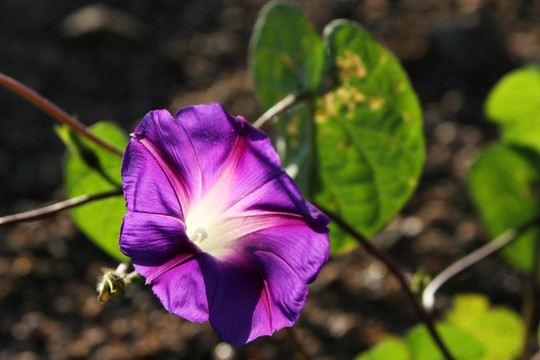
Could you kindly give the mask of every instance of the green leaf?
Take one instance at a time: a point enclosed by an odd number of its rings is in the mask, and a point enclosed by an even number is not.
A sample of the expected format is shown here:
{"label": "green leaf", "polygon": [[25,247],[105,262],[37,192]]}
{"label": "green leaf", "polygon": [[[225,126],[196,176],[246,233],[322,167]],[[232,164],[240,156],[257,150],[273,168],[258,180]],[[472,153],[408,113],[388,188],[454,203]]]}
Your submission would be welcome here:
{"label": "green leaf", "polygon": [[291,178],[293,178],[298,188],[302,194],[309,194],[313,188],[314,166],[314,155],[315,151],[313,145],[314,130],[313,121],[313,111],[312,106],[304,103],[296,106],[293,111],[281,116],[276,125],[277,133],[272,136],[276,150],[282,162],[282,166]]}
{"label": "green leaf", "polygon": [[[474,360],[481,359],[484,353],[483,346],[468,333],[448,323],[438,323],[436,328],[443,341],[453,356],[455,360]],[[424,325],[418,325],[410,330],[406,337],[406,340],[414,360],[443,360],[445,359],[428,332]]]}
{"label": "green leaf", "polygon": [[[538,169],[540,158],[538,154],[532,151],[513,146],[500,144],[485,148],[471,168],[468,177],[468,189],[473,202],[481,217],[491,237],[495,237],[510,229],[520,227],[540,216],[539,195],[540,175]],[[506,259],[515,266],[526,272],[530,272],[533,255],[534,243],[539,233],[537,227],[523,233],[519,238],[504,248],[501,252]]]}
{"label": "green leaf", "polygon": [[[319,186],[314,198],[316,203],[338,214],[364,236],[370,238],[391,220],[410,197],[418,182],[425,156],[421,110],[415,93],[398,59],[355,23],[339,20],[331,23],[325,28],[324,35],[329,54],[329,66],[336,73],[336,87],[316,100],[316,143],[318,162]],[[336,253],[357,245],[354,240],[345,236],[338,227],[331,224],[331,252]]]}
{"label": "green leaf", "polygon": [[[264,108],[268,109],[290,94],[296,94],[306,91],[317,91],[321,82],[324,63],[324,47],[320,37],[313,29],[306,17],[299,8],[289,3],[271,2],[263,8],[256,24],[250,45],[250,65],[259,99]],[[309,193],[313,169],[313,107],[311,103],[305,103],[297,106],[279,117],[276,132],[272,138],[285,170],[295,181],[302,193]]]}
{"label": "green leaf", "polygon": [[[103,149],[85,138],[81,137],[70,129],[65,126],[57,129],[58,134],[67,144],[69,151],[67,155],[65,167],[65,185],[68,197],[72,198],[81,195],[91,195],[121,189],[122,183],[120,171],[122,159]],[[119,250],[119,232],[123,216],[126,212],[125,207],[125,202],[122,196],[115,196],[76,207],[72,211],[72,217],[75,224],[84,234],[109,255],[120,261],[128,260]],[[122,130],[112,123],[102,121],[89,128],[92,132],[120,148],[125,148],[128,140]]]}
{"label": "green leaf", "polygon": [[502,126],[502,138],[506,142],[528,146],[540,151],[540,68],[536,66],[529,66],[514,71],[503,77],[494,87],[490,93],[486,102],[486,113],[488,118],[498,123]]}
{"label": "green leaf", "polygon": [[411,356],[409,352],[408,348],[406,344],[402,339],[393,337],[388,337],[371,349],[355,357],[355,360],[390,360],[388,359],[397,360],[411,360]]}
{"label": "green leaf", "polygon": [[300,9],[292,4],[280,2],[271,2],[262,9],[254,29],[250,45],[250,65],[258,95],[262,104],[265,109],[269,108],[291,93],[295,94],[307,90],[316,90],[319,86],[321,81],[324,62],[324,49],[322,41]]}
{"label": "green leaf", "polygon": [[448,322],[471,334],[477,340],[484,346],[485,353],[481,360],[503,360],[516,358],[520,353],[525,337],[525,328],[520,316],[510,309],[502,307],[496,307],[490,308],[488,298],[482,295],[470,294],[463,294],[455,297],[453,310],[446,314],[446,318]]}

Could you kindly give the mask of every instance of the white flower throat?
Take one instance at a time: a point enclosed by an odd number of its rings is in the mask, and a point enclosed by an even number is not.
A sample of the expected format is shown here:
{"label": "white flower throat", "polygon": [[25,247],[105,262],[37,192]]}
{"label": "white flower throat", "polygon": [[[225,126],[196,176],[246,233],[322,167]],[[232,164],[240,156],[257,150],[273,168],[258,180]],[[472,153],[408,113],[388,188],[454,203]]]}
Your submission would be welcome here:
{"label": "white flower throat", "polygon": [[208,234],[204,228],[198,227],[200,228],[196,228],[192,233],[188,234],[189,239],[193,242],[197,244],[199,244],[203,242],[208,236]]}

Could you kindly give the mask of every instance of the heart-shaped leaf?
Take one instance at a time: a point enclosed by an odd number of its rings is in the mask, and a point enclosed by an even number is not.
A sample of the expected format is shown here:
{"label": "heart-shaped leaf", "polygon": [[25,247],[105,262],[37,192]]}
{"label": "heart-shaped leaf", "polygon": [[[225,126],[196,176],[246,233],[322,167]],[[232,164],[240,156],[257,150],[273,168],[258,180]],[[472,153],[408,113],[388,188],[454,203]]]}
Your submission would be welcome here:
{"label": "heart-shaped leaf", "polygon": [[[341,20],[330,23],[325,29],[324,38],[329,52],[329,68],[335,72],[336,83],[334,88],[316,101],[316,146],[318,163],[319,187],[314,197],[317,203],[339,215],[366,237],[371,237],[392,219],[411,195],[417,184],[425,156],[421,110],[415,93],[398,59],[357,24]],[[331,225],[331,251],[336,252],[348,249],[357,244],[342,233],[337,226]]]}
{"label": "heart-shaped leaf", "polygon": [[289,3],[277,2],[271,2],[262,9],[254,29],[250,45],[250,65],[259,98],[264,108],[268,109],[288,95],[295,94],[308,90],[317,90],[322,80],[324,60],[324,48],[320,36],[314,31],[307,18],[298,7]]}
{"label": "heart-shaped leaf", "polygon": [[[306,17],[299,8],[289,3],[271,2],[261,10],[250,44],[250,65],[259,99],[264,108],[268,109],[290,94],[297,94],[307,91],[317,91],[322,79],[324,60],[324,48],[321,38],[313,29]],[[292,110],[281,115],[273,134],[270,134],[285,170],[295,181],[302,193],[307,194],[312,184],[313,158],[313,110],[311,102],[296,105]]]}
{"label": "heart-shaped leaf", "polygon": [[[81,137],[70,129],[65,126],[57,129],[58,134],[68,146],[68,152],[65,165],[65,186],[68,197],[75,197],[81,195],[92,195],[122,189],[122,181],[120,172],[122,159],[103,149],[85,138]],[[77,227],[91,240],[108,254],[119,261],[129,260],[119,250],[119,233],[123,216],[126,212],[125,207],[125,202],[122,196],[115,196],[96,201],[72,209],[72,218]],[[107,122],[100,122],[89,128],[93,133],[119,148],[125,148],[128,140],[124,132],[113,123]]]}

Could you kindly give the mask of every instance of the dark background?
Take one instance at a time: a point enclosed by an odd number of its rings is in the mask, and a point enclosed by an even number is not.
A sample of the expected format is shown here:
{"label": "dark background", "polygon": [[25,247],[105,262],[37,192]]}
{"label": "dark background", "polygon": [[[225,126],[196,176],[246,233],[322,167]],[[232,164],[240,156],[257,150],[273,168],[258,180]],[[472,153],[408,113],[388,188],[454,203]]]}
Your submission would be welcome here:
{"label": "dark background", "polygon": [[[44,1],[0,0],[0,71],[22,81],[88,125],[101,120],[115,120],[129,133],[146,112],[160,107],[175,111],[182,106],[207,102],[222,102],[229,111],[253,120],[261,114],[247,67],[248,40],[263,0],[103,1],[98,2],[67,0]],[[428,156],[420,186],[402,213],[374,241],[389,250],[406,272],[413,274],[420,266],[433,275],[455,260],[482,245],[486,238],[464,188],[467,170],[481,146],[497,137],[497,129],[483,117],[483,103],[488,90],[503,74],[516,67],[540,60],[540,1],[482,0],[375,0],[353,1],[306,0],[298,2],[319,32],[333,18],[347,18],[359,21],[402,60],[423,105]],[[103,305],[97,303],[94,286],[101,267],[117,265],[82,236],[72,225],[66,213],[54,219],[24,224],[0,230],[0,359],[224,359],[231,348],[221,344],[209,325],[190,323],[165,312],[147,287],[135,285],[122,300]],[[308,303],[296,327],[309,352],[321,359],[348,359],[378,341],[383,333],[402,334],[418,321],[405,302],[397,284],[380,263],[359,250],[330,261],[312,287]],[[54,121],[15,95],[0,88],[0,216],[64,199],[62,176],[64,146],[53,131]],[[487,293],[493,302],[520,309],[524,278],[495,255],[451,282],[438,297],[438,311],[447,309],[453,293],[471,291]],[[296,357],[283,333],[232,349],[235,359],[286,359]],[[85,17],[69,17],[92,5]]]}

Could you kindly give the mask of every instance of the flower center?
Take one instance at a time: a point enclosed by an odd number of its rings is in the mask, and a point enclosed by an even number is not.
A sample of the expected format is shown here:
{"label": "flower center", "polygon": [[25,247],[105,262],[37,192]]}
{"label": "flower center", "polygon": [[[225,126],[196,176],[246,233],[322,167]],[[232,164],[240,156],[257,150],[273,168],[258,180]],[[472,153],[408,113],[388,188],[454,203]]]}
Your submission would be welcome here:
{"label": "flower center", "polygon": [[188,234],[189,239],[196,244],[199,245],[208,237],[208,234],[204,228],[200,227],[199,227],[190,234]]}
{"label": "flower center", "polygon": [[185,224],[186,226],[186,234],[191,241],[203,251],[213,256],[218,257],[224,255],[224,246],[228,238],[226,235],[227,229],[226,223],[215,217],[210,211],[210,209],[198,207],[190,212],[186,218]]}

